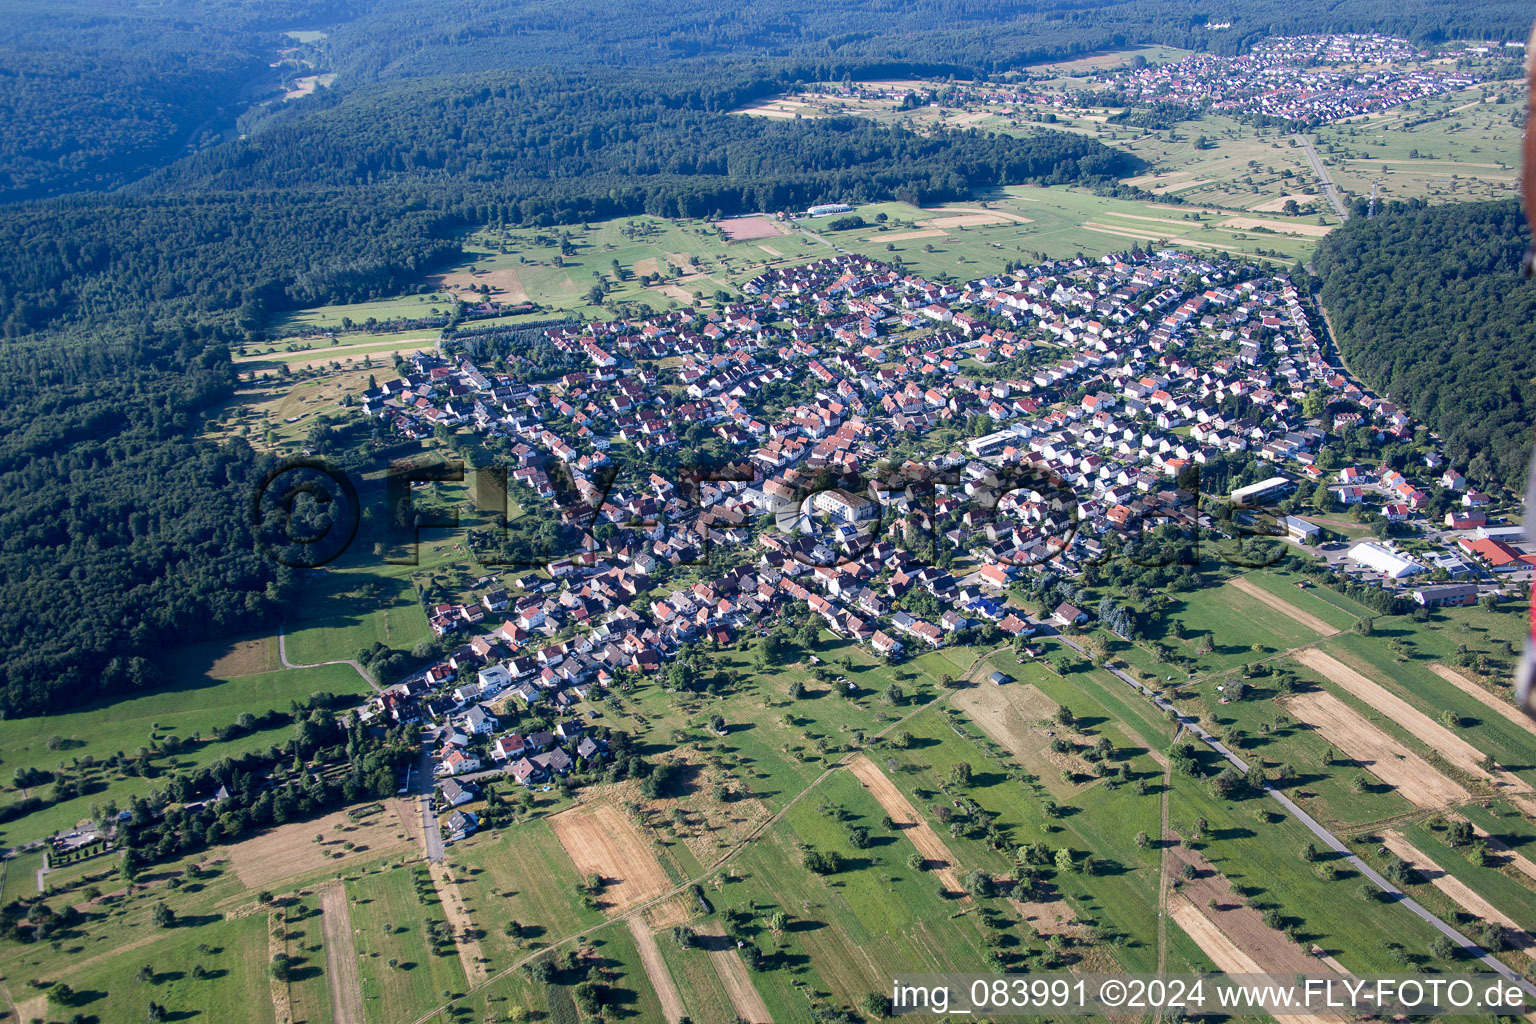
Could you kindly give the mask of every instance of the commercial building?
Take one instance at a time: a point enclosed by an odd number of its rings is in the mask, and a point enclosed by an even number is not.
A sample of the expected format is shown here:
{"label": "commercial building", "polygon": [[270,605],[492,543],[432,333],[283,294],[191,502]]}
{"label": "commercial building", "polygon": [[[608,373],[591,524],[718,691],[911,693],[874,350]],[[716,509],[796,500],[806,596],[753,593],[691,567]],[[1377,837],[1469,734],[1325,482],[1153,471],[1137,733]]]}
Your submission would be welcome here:
{"label": "commercial building", "polygon": [[1258,504],[1270,499],[1277,498],[1294,488],[1294,482],[1285,476],[1273,476],[1255,483],[1233,490],[1230,495],[1231,502],[1240,505]]}
{"label": "commercial building", "polygon": [[1367,568],[1381,573],[1389,578],[1398,579],[1425,571],[1423,566],[1412,560],[1394,552],[1379,544],[1368,542],[1361,542],[1353,546],[1347,554],[1350,559]]}

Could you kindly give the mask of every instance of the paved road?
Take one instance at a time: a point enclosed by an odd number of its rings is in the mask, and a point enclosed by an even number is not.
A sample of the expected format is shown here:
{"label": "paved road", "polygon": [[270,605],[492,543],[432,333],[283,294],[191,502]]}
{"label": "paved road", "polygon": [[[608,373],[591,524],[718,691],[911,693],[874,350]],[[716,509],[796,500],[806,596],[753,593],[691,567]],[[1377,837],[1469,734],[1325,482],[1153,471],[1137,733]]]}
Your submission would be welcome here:
{"label": "paved road", "polygon": [[[1518,985],[1532,998],[1536,998],[1536,986],[1507,966],[1408,896],[1372,868],[1286,795],[1265,783],[1265,792],[1328,847],[1341,855],[1368,880],[1395,899],[1401,905],[1425,921],[1459,946],[1469,951],[1500,976]],[[1192,732],[1241,772],[1247,773],[1248,765],[1192,719],[1182,715],[1169,700],[1154,695],[1152,691],[1121,670],[1110,667],[1109,672],[1153,702],[1160,709],[1175,715],[1182,727]],[[1067,637],[1058,635],[1057,639],[1085,656],[1088,652]]]}
{"label": "paved road", "polygon": [[424,742],[417,771],[418,800],[421,814],[426,857],[429,862],[440,862],[444,856],[444,845],[434,806],[434,780],[432,772],[432,751],[430,742]]}
{"label": "paved road", "polygon": [[326,665],[343,664],[351,666],[368,685],[377,693],[382,693],[381,689],[357,661],[350,659],[335,660],[311,664],[296,664],[289,661],[286,654],[286,640],[283,628],[280,624],[279,629],[279,646],[280,660],[284,668],[293,669],[313,668]]}
{"label": "paved road", "polygon": [[1325,195],[1340,218],[1344,220],[1349,219],[1349,213],[1317,152],[1311,140],[1303,134],[1293,136],[1303,149],[1324,190]]}
{"label": "paved road", "polygon": [[847,255],[853,256],[858,255],[837,245],[825,237],[812,231],[797,220],[792,221],[793,226],[805,235],[815,241],[826,245],[838,252]]}

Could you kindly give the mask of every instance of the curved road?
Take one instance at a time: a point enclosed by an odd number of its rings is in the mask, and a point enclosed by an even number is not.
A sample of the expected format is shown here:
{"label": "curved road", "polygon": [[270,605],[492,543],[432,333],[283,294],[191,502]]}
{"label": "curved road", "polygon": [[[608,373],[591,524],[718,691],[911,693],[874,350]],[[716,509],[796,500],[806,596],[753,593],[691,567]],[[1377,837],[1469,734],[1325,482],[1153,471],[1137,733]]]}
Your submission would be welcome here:
{"label": "curved road", "polygon": [[286,654],[286,639],[283,626],[279,625],[279,647],[280,661],[283,667],[289,669],[298,669],[313,668],[328,665],[342,664],[351,666],[368,685],[377,693],[382,693],[381,689],[356,660],[350,659],[336,660],[310,664],[296,664],[289,661]]}
{"label": "curved road", "polygon": [[[1469,951],[1504,979],[1521,987],[1530,996],[1536,999],[1536,986],[1446,923],[1384,878],[1286,795],[1265,782],[1265,792],[1328,847],[1341,855],[1368,880],[1459,946]],[[1176,707],[1119,669],[1109,668],[1109,672],[1148,698],[1160,709],[1173,714],[1182,727],[1191,731],[1239,771],[1246,773],[1249,766],[1195,721],[1179,712]],[[1058,634],[1057,639],[1087,657],[1087,652],[1072,640]]]}

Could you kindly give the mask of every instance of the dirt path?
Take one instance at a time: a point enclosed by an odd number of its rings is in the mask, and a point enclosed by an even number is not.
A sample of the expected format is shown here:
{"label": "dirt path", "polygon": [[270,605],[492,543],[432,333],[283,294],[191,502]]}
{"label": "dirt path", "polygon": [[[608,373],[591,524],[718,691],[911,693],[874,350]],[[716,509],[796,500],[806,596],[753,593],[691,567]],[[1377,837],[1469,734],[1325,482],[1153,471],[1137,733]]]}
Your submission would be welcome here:
{"label": "dirt path", "polygon": [[1297,719],[1314,727],[1330,743],[1418,807],[1439,808],[1468,801],[1471,796],[1464,787],[1448,778],[1421,757],[1387,734],[1338,698],[1328,692],[1310,692],[1291,696],[1284,704]]}
{"label": "dirt path", "polygon": [[1532,947],[1532,939],[1525,929],[1466,884],[1448,873],[1424,853],[1416,848],[1399,832],[1389,830],[1384,833],[1384,845],[1397,856],[1408,863],[1434,886],[1475,917],[1496,922],[1506,929],[1510,943],[1532,960],[1536,960],[1536,947]]}
{"label": "dirt path", "polygon": [[490,972],[484,963],[483,950],[478,940],[473,937],[474,924],[463,901],[462,895],[445,864],[438,862],[429,864],[429,871],[447,922],[454,931],[456,949],[467,978],[472,985],[484,980]]}
{"label": "dirt path", "polygon": [[1236,577],[1229,581],[1227,585],[1292,619],[1323,636],[1331,636],[1341,632],[1318,617],[1298,608],[1243,577]]}
{"label": "dirt path", "polygon": [[283,627],[279,625],[279,658],[283,667],[289,669],[304,669],[336,664],[343,664],[351,666],[366,683],[377,693],[382,693],[381,689],[356,660],[352,659],[343,659],[310,664],[297,664],[289,661],[286,654],[286,639]]}
{"label": "dirt path", "polygon": [[548,824],[582,878],[595,873],[603,878],[605,909],[611,914],[664,894],[673,888],[647,841],[623,811],[608,802],[572,807],[547,819]]}
{"label": "dirt path", "polygon": [[[877,800],[904,836],[909,839],[922,857],[928,861],[930,869],[947,891],[964,894],[964,890],[955,872],[955,862],[947,847],[902,793],[876,765],[864,754],[859,754],[848,761],[849,770]],[[969,903],[972,898],[962,894],[960,902]]]}
{"label": "dirt path", "polygon": [[[727,941],[723,948],[708,950],[707,955],[740,1020],[753,1024],[772,1024],[772,1018],[760,995],[753,985],[745,965],[736,951]],[[724,940],[724,932],[719,923],[713,921],[699,927],[699,933]]]}
{"label": "dirt path", "polygon": [[1501,770],[1489,772],[1482,767],[1483,752],[1382,685],[1328,654],[1317,649],[1307,649],[1293,655],[1297,661],[1321,673],[1333,682],[1410,732],[1456,767],[1476,778],[1489,778],[1517,802],[1525,804],[1512,794],[1528,797],[1532,794],[1531,786],[1512,773]]}
{"label": "dirt path", "polygon": [[1435,663],[1428,666],[1435,674],[1510,722],[1527,731],[1536,734],[1536,722],[1512,704],[1502,699],[1451,667],[1440,663]]}
{"label": "dirt path", "polygon": [[654,934],[639,914],[628,919],[626,923],[634,940],[644,969],[669,1024],[675,1024],[685,1016],[684,1006],[675,983],[662,957]]}
{"label": "dirt path", "polygon": [[47,995],[39,995],[23,1001],[15,1006],[19,1023],[26,1024],[34,1020],[44,1020],[47,1016]]}
{"label": "dirt path", "polygon": [[321,913],[332,1014],[335,1024],[364,1024],[363,1004],[353,932],[345,890],[339,882],[329,882],[316,887]]}

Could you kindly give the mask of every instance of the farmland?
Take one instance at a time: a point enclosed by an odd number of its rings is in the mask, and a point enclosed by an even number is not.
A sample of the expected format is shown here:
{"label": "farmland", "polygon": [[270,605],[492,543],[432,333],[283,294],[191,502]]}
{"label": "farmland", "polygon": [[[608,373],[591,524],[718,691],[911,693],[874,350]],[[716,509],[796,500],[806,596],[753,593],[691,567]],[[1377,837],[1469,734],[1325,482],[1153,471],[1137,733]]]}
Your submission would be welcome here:
{"label": "farmland", "polygon": [[[127,955],[89,950],[48,952],[29,971],[86,958],[77,991],[120,991],[146,961],[196,962],[196,947],[241,949],[237,967],[195,986],[157,968],[150,986],[162,1003],[214,1011],[244,999],[326,1020],[355,993],[365,1017],[388,1005],[413,1018],[443,1004],[554,1010],[567,995],[506,969],[550,952],[582,948],[621,1019],[661,1020],[662,1005],[645,972],[667,971],[685,1015],[720,1020],[760,1004],[774,1020],[803,1021],[815,1006],[856,1005],[894,971],[971,969],[984,962],[1089,970],[1201,969],[1213,959],[1282,968],[1300,940],[1353,971],[1388,970],[1394,944],[1424,957],[1432,936],[1423,922],[1387,905],[1360,914],[1349,869],[1296,857],[1309,834],[1250,795],[1224,799],[1167,766],[1173,726],[1133,691],[1098,667],[1053,668],[1066,649],[1024,665],[1010,651],[937,652],[896,670],[827,635],[814,650],[858,683],[852,699],[821,692],[801,661],[760,673],[732,649],[718,652],[721,671],[742,670],[752,687],[729,704],[725,736],[698,728],[703,706],[653,685],[636,687],[610,710],[615,722],[651,738],[684,739],[680,753],[710,773],[666,799],[638,802],[644,831],[589,816],[621,813],[622,795],[595,790],[572,811],[529,819],[453,846],[441,873],[426,871],[411,831],[395,823],[342,860],[288,860],[282,869],[251,876],[244,845],[212,867],[214,882],[171,896],[164,875],[109,912],[142,922],[156,899],[183,904],[188,922],[162,937],[147,928]],[[1309,652],[1329,651],[1411,700],[1465,707],[1468,734],[1512,756],[1521,731],[1430,669],[1398,663],[1389,676],[1375,675],[1384,637],[1341,632],[1352,612],[1320,591],[1298,591],[1279,568],[1182,596],[1178,613],[1192,642],[1205,630],[1222,639],[1177,691],[1211,727],[1247,737],[1259,765],[1300,769],[1288,790],[1317,816],[1347,830],[1385,820],[1464,890],[1428,877],[1411,888],[1452,917],[1470,892],[1518,921],[1530,913],[1526,876],[1472,863],[1444,842],[1441,806],[1422,813],[1389,786],[1352,787],[1316,733],[1283,723],[1286,702],[1263,699],[1263,675],[1243,699],[1218,702],[1211,683],[1251,671],[1254,660],[1308,670]],[[258,886],[275,892],[296,969],[280,993],[268,993],[266,913],[202,924],[196,908],[250,906]],[[1461,620],[1499,636],[1506,616],[1455,610],[1414,625],[1412,642],[1432,652]],[[1037,844],[1050,853],[1027,898],[1005,897],[1021,864],[1012,852]],[[350,927],[359,960],[354,979],[326,957],[337,927]],[[268,653],[257,643],[213,660],[216,672],[265,667]],[[708,797],[709,778],[732,780],[748,797],[726,817]],[[1409,733],[1384,721],[1373,726],[1427,765],[1438,755]],[[1158,880],[1166,858],[1174,874],[1170,926],[1158,927]],[[628,835],[634,849],[617,861],[582,843],[591,836]],[[596,871],[608,885],[597,909],[578,901],[581,878]],[[1006,685],[939,686],[942,675],[981,677],[994,669],[1010,676]],[[1519,847],[1531,839],[1470,805],[1466,812]],[[1264,593],[1332,627],[1326,635],[1254,596]],[[1371,712],[1320,672],[1317,696]],[[822,876],[805,868],[806,849],[836,856],[839,868]],[[6,890],[25,895],[34,863],[17,858]],[[745,970],[726,933],[758,947],[760,968]],[[1258,653],[1241,629],[1254,618],[1272,628]],[[470,946],[440,937],[451,918],[478,936]],[[1206,886],[1229,904],[1253,910],[1205,910]],[[1081,753],[1096,745],[1110,752],[1105,773]],[[704,912],[686,891],[698,882],[710,903]],[[907,692],[901,704],[878,698],[895,684]],[[1280,932],[1256,920],[1278,907]],[[84,872],[59,893],[78,900]],[[673,940],[675,924],[696,937],[684,946]],[[1186,861],[1200,865],[1191,882],[1178,873]]]}

